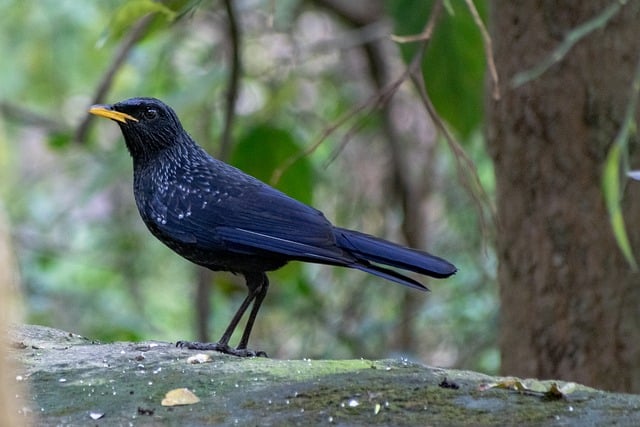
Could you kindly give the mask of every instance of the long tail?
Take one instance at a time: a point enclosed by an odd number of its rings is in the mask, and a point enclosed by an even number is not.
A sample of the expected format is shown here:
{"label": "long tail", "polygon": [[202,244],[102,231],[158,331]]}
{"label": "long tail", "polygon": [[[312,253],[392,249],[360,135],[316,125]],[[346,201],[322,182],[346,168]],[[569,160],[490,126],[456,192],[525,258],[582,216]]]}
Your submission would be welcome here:
{"label": "long tail", "polygon": [[454,265],[443,259],[425,252],[409,248],[359,232],[335,227],[334,232],[337,244],[340,248],[348,252],[362,262],[350,266],[407,286],[423,290],[428,290],[422,284],[393,270],[378,266],[370,263],[377,263],[410,271],[437,278],[445,278],[454,274],[457,270]]}

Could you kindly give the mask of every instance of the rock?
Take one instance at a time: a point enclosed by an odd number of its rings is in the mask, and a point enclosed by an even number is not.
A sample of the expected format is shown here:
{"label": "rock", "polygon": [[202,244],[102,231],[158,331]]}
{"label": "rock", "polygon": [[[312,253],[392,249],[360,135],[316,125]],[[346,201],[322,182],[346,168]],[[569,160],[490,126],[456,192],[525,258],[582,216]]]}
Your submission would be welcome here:
{"label": "rock", "polygon": [[[634,426],[640,423],[640,396],[605,392],[560,381],[528,381],[493,377],[469,371],[434,368],[401,360],[279,360],[261,358],[238,358],[214,352],[207,353],[213,359],[208,363],[193,364],[186,361],[194,352],[177,348],[173,344],[161,342],[122,343],[100,344],[73,334],[39,326],[16,326],[11,333],[12,344],[10,355],[22,365],[16,381],[22,381],[30,387],[30,397],[18,397],[16,405],[20,412],[31,412],[37,425],[170,425],[193,426],[212,425],[271,426],[294,425],[391,425],[395,426],[522,425],[596,426],[613,424]],[[165,407],[160,404],[168,391],[184,387],[199,397],[199,402],[188,405]],[[571,390],[570,394],[538,392],[540,386],[552,390]]]}

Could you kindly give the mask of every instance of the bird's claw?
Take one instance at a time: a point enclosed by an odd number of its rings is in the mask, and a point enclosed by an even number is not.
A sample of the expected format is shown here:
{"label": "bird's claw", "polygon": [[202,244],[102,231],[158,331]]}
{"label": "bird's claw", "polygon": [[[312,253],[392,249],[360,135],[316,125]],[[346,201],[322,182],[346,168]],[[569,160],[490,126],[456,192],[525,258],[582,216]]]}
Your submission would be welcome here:
{"label": "bird's claw", "polygon": [[265,351],[255,351],[244,348],[235,348],[231,347],[227,344],[183,341],[177,341],[176,347],[190,350],[209,351],[217,351],[222,353],[239,357],[268,357]]}

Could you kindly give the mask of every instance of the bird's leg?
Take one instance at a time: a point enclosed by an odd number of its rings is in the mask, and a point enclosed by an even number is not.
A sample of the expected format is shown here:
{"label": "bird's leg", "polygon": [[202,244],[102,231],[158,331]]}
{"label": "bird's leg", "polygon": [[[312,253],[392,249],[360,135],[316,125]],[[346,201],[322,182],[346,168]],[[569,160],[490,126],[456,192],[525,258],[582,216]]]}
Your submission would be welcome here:
{"label": "bird's leg", "polygon": [[[248,294],[236,312],[219,341],[216,343],[207,343],[183,341],[177,341],[176,346],[193,350],[213,350],[228,354],[243,357],[260,356],[267,357],[266,353],[262,351],[254,352],[246,348],[251,330],[260,306],[266,295],[268,287],[268,280],[266,274],[262,273],[245,273],[246,284],[248,288]],[[252,302],[254,303],[246,326],[241,339],[239,346],[235,349],[229,346],[228,343],[242,317]]]}
{"label": "bird's leg", "polygon": [[[239,344],[237,348],[239,351],[247,348],[248,341],[257,315],[263,301],[267,293],[269,285],[269,281],[267,276],[264,272],[254,276],[246,276],[247,286],[251,289],[255,289],[255,300]],[[259,282],[252,284],[248,283],[253,279],[257,279]],[[261,354],[265,352],[257,352]]]}
{"label": "bird's leg", "polygon": [[248,294],[240,306],[237,310],[229,324],[225,330],[221,338],[219,339],[218,344],[222,346],[228,346],[228,343],[242,317],[251,303],[256,297],[258,291],[249,287]]}

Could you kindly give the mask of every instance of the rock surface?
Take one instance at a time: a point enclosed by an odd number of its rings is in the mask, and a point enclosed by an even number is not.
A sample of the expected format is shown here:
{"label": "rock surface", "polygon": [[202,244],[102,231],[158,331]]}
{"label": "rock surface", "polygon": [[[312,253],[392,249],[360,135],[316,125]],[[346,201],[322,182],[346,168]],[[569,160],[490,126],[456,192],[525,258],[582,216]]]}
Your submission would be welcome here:
{"label": "rock surface", "polygon": [[[237,358],[209,351],[210,361],[196,364],[186,361],[197,352],[175,348],[171,343],[153,342],[100,344],[74,334],[39,326],[17,326],[11,332],[11,355],[23,365],[15,380],[26,383],[30,389],[30,397],[18,396],[17,406],[21,413],[31,413],[35,425],[155,426],[160,425],[199,426],[212,425],[270,426],[299,425],[481,426],[485,425],[640,426],[640,396],[604,392],[559,381],[524,381],[486,376],[475,372],[434,368],[400,360],[275,360],[263,358]],[[197,396],[196,403],[176,406],[161,406],[168,391],[185,388]],[[563,393],[544,392],[553,389],[554,382]],[[485,387],[489,384],[518,388]]]}

